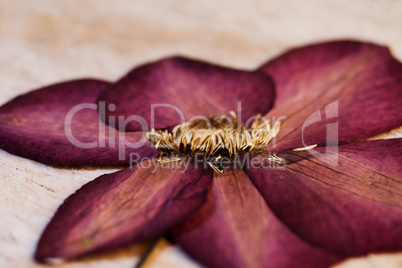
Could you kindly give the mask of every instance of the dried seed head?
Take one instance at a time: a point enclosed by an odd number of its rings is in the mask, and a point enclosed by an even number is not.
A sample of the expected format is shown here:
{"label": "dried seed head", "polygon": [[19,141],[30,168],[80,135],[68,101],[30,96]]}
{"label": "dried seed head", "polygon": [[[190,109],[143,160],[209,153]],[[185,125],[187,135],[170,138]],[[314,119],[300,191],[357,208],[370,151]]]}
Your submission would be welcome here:
{"label": "dried seed head", "polygon": [[247,152],[258,152],[268,145],[271,140],[278,134],[280,127],[280,121],[277,121],[271,126],[269,121],[257,115],[250,128],[246,129],[242,123],[238,122],[236,114],[230,111],[230,117],[223,115],[209,119],[185,122],[174,127],[172,132],[164,131],[156,131],[153,129],[147,133],[147,137],[155,146],[159,150],[164,153],[172,153],[181,156],[200,154],[209,159],[210,164],[216,162],[223,157],[228,157],[231,161],[235,161],[237,154]]}

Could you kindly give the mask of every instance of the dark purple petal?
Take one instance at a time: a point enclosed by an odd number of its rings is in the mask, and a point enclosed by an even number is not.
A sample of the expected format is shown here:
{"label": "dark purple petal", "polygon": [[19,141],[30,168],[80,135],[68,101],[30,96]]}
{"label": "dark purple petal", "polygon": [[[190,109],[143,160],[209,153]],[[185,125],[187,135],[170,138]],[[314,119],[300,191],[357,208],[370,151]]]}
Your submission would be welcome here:
{"label": "dark purple petal", "polygon": [[207,189],[212,177],[210,174],[203,175],[201,169],[196,169],[191,165],[185,168],[181,162],[160,164],[155,161],[147,160],[132,168],[127,168],[115,173],[102,176],[87,184],[68,198],[58,210],[44,232],[39,242],[35,258],[40,262],[45,262],[51,259],[70,259],[97,252],[102,252],[151,238],[164,232],[190,215],[205,202]]}
{"label": "dark purple petal", "polygon": [[284,152],[278,155],[287,161],[286,168],[247,169],[246,171],[276,215],[295,232],[301,237],[310,242],[328,250],[351,256],[383,251],[393,251],[402,250],[402,139],[362,142],[341,146],[337,157],[336,147],[313,148],[315,157],[308,152]]}
{"label": "dark purple petal", "polygon": [[110,84],[103,81],[85,79],[57,84],[42,88],[20,96],[0,107],[0,148],[14,154],[52,165],[71,166],[94,165],[108,165],[129,163],[131,153],[136,153],[135,158],[155,155],[156,151],[141,133],[120,133],[113,128],[104,125],[99,119],[96,102],[99,95]]}
{"label": "dark purple petal", "polygon": [[173,229],[173,235],[184,250],[201,263],[209,267],[276,267],[280,268],[287,267],[327,267],[341,259],[333,254],[317,248],[303,241],[293,233],[277,219],[243,171],[242,170],[226,171],[223,175],[215,175],[208,197],[207,203],[197,212],[182,224]]}
{"label": "dark purple petal", "polygon": [[275,108],[265,116],[269,117],[287,116],[277,139],[277,150],[293,149],[315,144],[334,143],[338,140],[337,126],[339,130],[339,143],[348,142],[377,135],[398,127],[402,125],[402,69],[402,65],[394,59],[387,48],[368,43],[349,41],[338,41],[313,45],[292,50],[262,66],[260,70],[273,77],[276,87],[276,95]]}
{"label": "dark purple petal", "polygon": [[[102,94],[99,99],[109,104],[113,104],[117,107],[115,111],[107,111],[107,115],[116,118],[123,116],[128,125],[119,124],[120,129],[132,130],[142,130],[153,127],[158,129],[171,127],[188,120],[195,116],[211,117],[238,110],[238,102],[241,102],[242,119],[246,119],[259,113],[264,114],[272,107],[274,92],[272,80],[268,77],[260,73],[234,70],[180,57],[172,57],[139,67],[133,70]],[[166,107],[155,107],[155,123],[151,117],[151,105],[162,105]],[[146,124],[140,125],[138,118],[128,118],[134,115],[139,116]]]}

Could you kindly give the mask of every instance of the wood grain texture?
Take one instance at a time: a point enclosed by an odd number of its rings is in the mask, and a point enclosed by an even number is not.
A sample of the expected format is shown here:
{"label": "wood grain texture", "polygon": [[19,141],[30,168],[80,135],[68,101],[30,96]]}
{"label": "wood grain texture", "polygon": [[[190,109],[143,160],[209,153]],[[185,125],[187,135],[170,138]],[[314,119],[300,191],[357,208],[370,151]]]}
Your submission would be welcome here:
{"label": "wood grain texture", "polygon": [[[255,68],[273,56],[291,47],[327,39],[354,38],[372,41],[390,46],[395,56],[402,60],[402,37],[401,33],[402,17],[402,2],[397,0],[386,0],[324,1],[314,0],[296,1],[264,0],[242,1],[140,1],[116,0],[112,2],[104,0],[60,1],[40,0],[30,1],[0,0],[0,104],[32,89],[52,83],[73,78],[88,77],[116,80],[136,65],[168,56],[178,54],[248,70]],[[82,185],[104,173],[109,173],[115,170],[92,170],[56,169],[0,151],[1,186],[0,191],[0,267],[40,267],[31,259],[40,234],[62,201]],[[132,268],[144,246],[140,245],[114,253],[67,264],[62,267],[108,267],[115,265]],[[149,267],[199,267],[196,263],[190,260],[178,249],[163,242]],[[338,267],[402,267],[402,254],[374,255],[344,263]]]}

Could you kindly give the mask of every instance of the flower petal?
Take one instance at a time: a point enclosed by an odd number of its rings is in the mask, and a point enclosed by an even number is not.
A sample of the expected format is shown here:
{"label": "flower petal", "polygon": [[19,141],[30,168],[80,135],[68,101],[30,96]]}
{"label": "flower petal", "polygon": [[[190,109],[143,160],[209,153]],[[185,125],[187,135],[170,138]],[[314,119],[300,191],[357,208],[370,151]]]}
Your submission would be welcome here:
{"label": "flower petal", "polygon": [[301,237],[310,242],[319,246],[338,253],[352,256],[382,251],[402,250],[402,139],[362,142],[339,147],[339,156],[336,147],[323,147],[310,150],[315,157],[308,152],[284,152],[278,155],[287,161],[286,168],[246,169],[247,173],[277,216]]}
{"label": "flower petal", "polygon": [[20,96],[0,107],[0,148],[14,154],[48,164],[66,166],[99,165],[108,165],[128,163],[130,159],[129,154],[135,153],[143,157],[152,156],[158,153],[141,133],[120,133],[113,128],[104,125],[99,119],[96,102],[100,92],[111,84],[103,81],[86,79],[72,81],[48,86]]}
{"label": "flower petal", "polygon": [[68,198],[58,210],[44,232],[39,242],[35,258],[40,262],[44,262],[54,259],[70,259],[97,252],[102,252],[151,238],[162,233],[191,214],[204,203],[208,186],[213,176],[203,175],[201,169],[196,169],[192,166],[185,167],[182,163],[167,163],[161,164],[152,160],[145,160],[133,168],[127,168],[115,173],[104,175],[87,184]]}
{"label": "flower petal", "polygon": [[[374,136],[398,127],[402,125],[402,65],[394,59],[387,48],[368,43],[349,41],[339,41],[312,45],[292,50],[262,66],[260,70],[270,75],[274,79],[277,90],[276,95],[275,108],[265,116],[269,117],[287,116],[277,139],[277,150],[293,149],[315,144],[334,143],[339,139],[340,143],[348,142]],[[335,128],[339,127],[339,135]],[[338,122],[338,125],[328,124]]]}
{"label": "flower petal", "polygon": [[341,259],[337,256],[306,243],[294,234],[277,219],[243,171],[239,169],[215,176],[208,196],[207,203],[197,212],[182,224],[173,229],[173,235],[184,250],[197,260],[209,267],[327,267]]}
{"label": "flower petal", "polygon": [[[238,110],[238,102],[241,102],[242,119],[247,119],[259,113],[264,114],[272,107],[274,92],[272,81],[269,77],[260,73],[234,70],[180,57],[173,57],[145,65],[133,70],[101,95],[99,99],[109,104],[113,104],[117,107],[115,111],[107,111],[107,116],[124,116],[127,124],[119,124],[119,129],[132,131],[153,128],[159,129],[171,127],[188,120],[195,116],[211,117]],[[155,115],[152,119],[152,107],[155,107]]]}

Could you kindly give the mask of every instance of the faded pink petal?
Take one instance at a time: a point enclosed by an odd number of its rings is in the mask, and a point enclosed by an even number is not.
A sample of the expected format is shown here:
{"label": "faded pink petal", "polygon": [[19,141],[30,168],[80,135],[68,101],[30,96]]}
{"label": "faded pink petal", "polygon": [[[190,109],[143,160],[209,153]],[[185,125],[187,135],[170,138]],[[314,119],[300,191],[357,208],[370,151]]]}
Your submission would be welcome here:
{"label": "faded pink petal", "polygon": [[[259,113],[264,114],[271,108],[274,97],[274,87],[270,78],[260,73],[234,70],[180,57],[173,57],[145,65],[134,69],[102,94],[99,99],[109,104],[115,104],[117,107],[115,111],[108,111],[107,115],[117,118],[123,116],[127,122],[127,126],[119,124],[120,129],[128,131],[149,129],[153,127],[158,129],[172,127],[195,116],[211,117],[238,110],[238,102],[241,102],[242,118],[246,120]],[[151,117],[151,106],[161,104],[169,107],[155,107],[155,122]],[[145,120],[142,127],[137,117],[129,118],[135,115]]]}
{"label": "faded pink petal", "polygon": [[275,108],[266,115],[267,118],[287,116],[277,139],[277,150],[293,149],[315,144],[320,145],[334,143],[338,141],[336,125],[329,126],[330,123],[338,123],[340,143],[349,142],[376,135],[398,127],[402,125],[402,69],[402,65],[394,59],[387,48],[368,43],[349,41],[338,41],[307,46],[292,50],[262,66],[260,70],[272,76],[276,86],[276,95]]}
{"label": "faded pink petal", "polygon": [[338,261],[340,257],[302,241],[277,219],[244,172],[239,170],[227,171],[222,175],[215,175],[208,197],[207,202],[201,209],[182,224],[173,229],[173,235],[184,250],[191,256],[208,267],[281,267],[326,267]]}
{"label": "faded pink petal", "polygon": [[[87,80],[77,80],[53,85],[36,90],[20,96],[0,107],[0,148],[14,154],[52,165],[71,166],[98,165],[112,165],[128,163],[130,159],[130,153],[135,153],[143,157],[156,155],[156,151],[141,133],[120,133],[113,128],[104,125],[100,120],[95,103],[101,91],[111,84],[103,81],[86,79]],[[145,145],[134,148],[136,142],[140,142],[142,137]],[[77,110],[76,114],[72,112],[68,118],[69,113],[75,106]],[[81,143],[91,148],[82,148]]]}
{"label": "faded pink petal", "polygon": [[205,202],[208,185],[212,179],[212,175],[203,175],[201,169],[196,169],[192,166],[185,167],[181,162],[160,164],[155,161],[147,160],[132,168],[127,168],[115,173],[102,176],[87,184],[68,198],[58,210],[44,232],[39,242],[35,258],[42,263],[50,259],[70,259],[96,252],[102,252],[151,238],[164,232],[190,215]]}
{"label": "faded pink petal", "polygon": [[327,147],[315,148],[315,158],[308,152],[285,152],[277,154],[287,162],[286,168],[246,169],[247,173],[279,219],[302,238],[320,247],[341,254],[351,256],[360,255],[374,252],[395,251],[402,249],[402,139],[383,140],[360,142],[339,147],[339,163],[337,164],[336,147]]}

